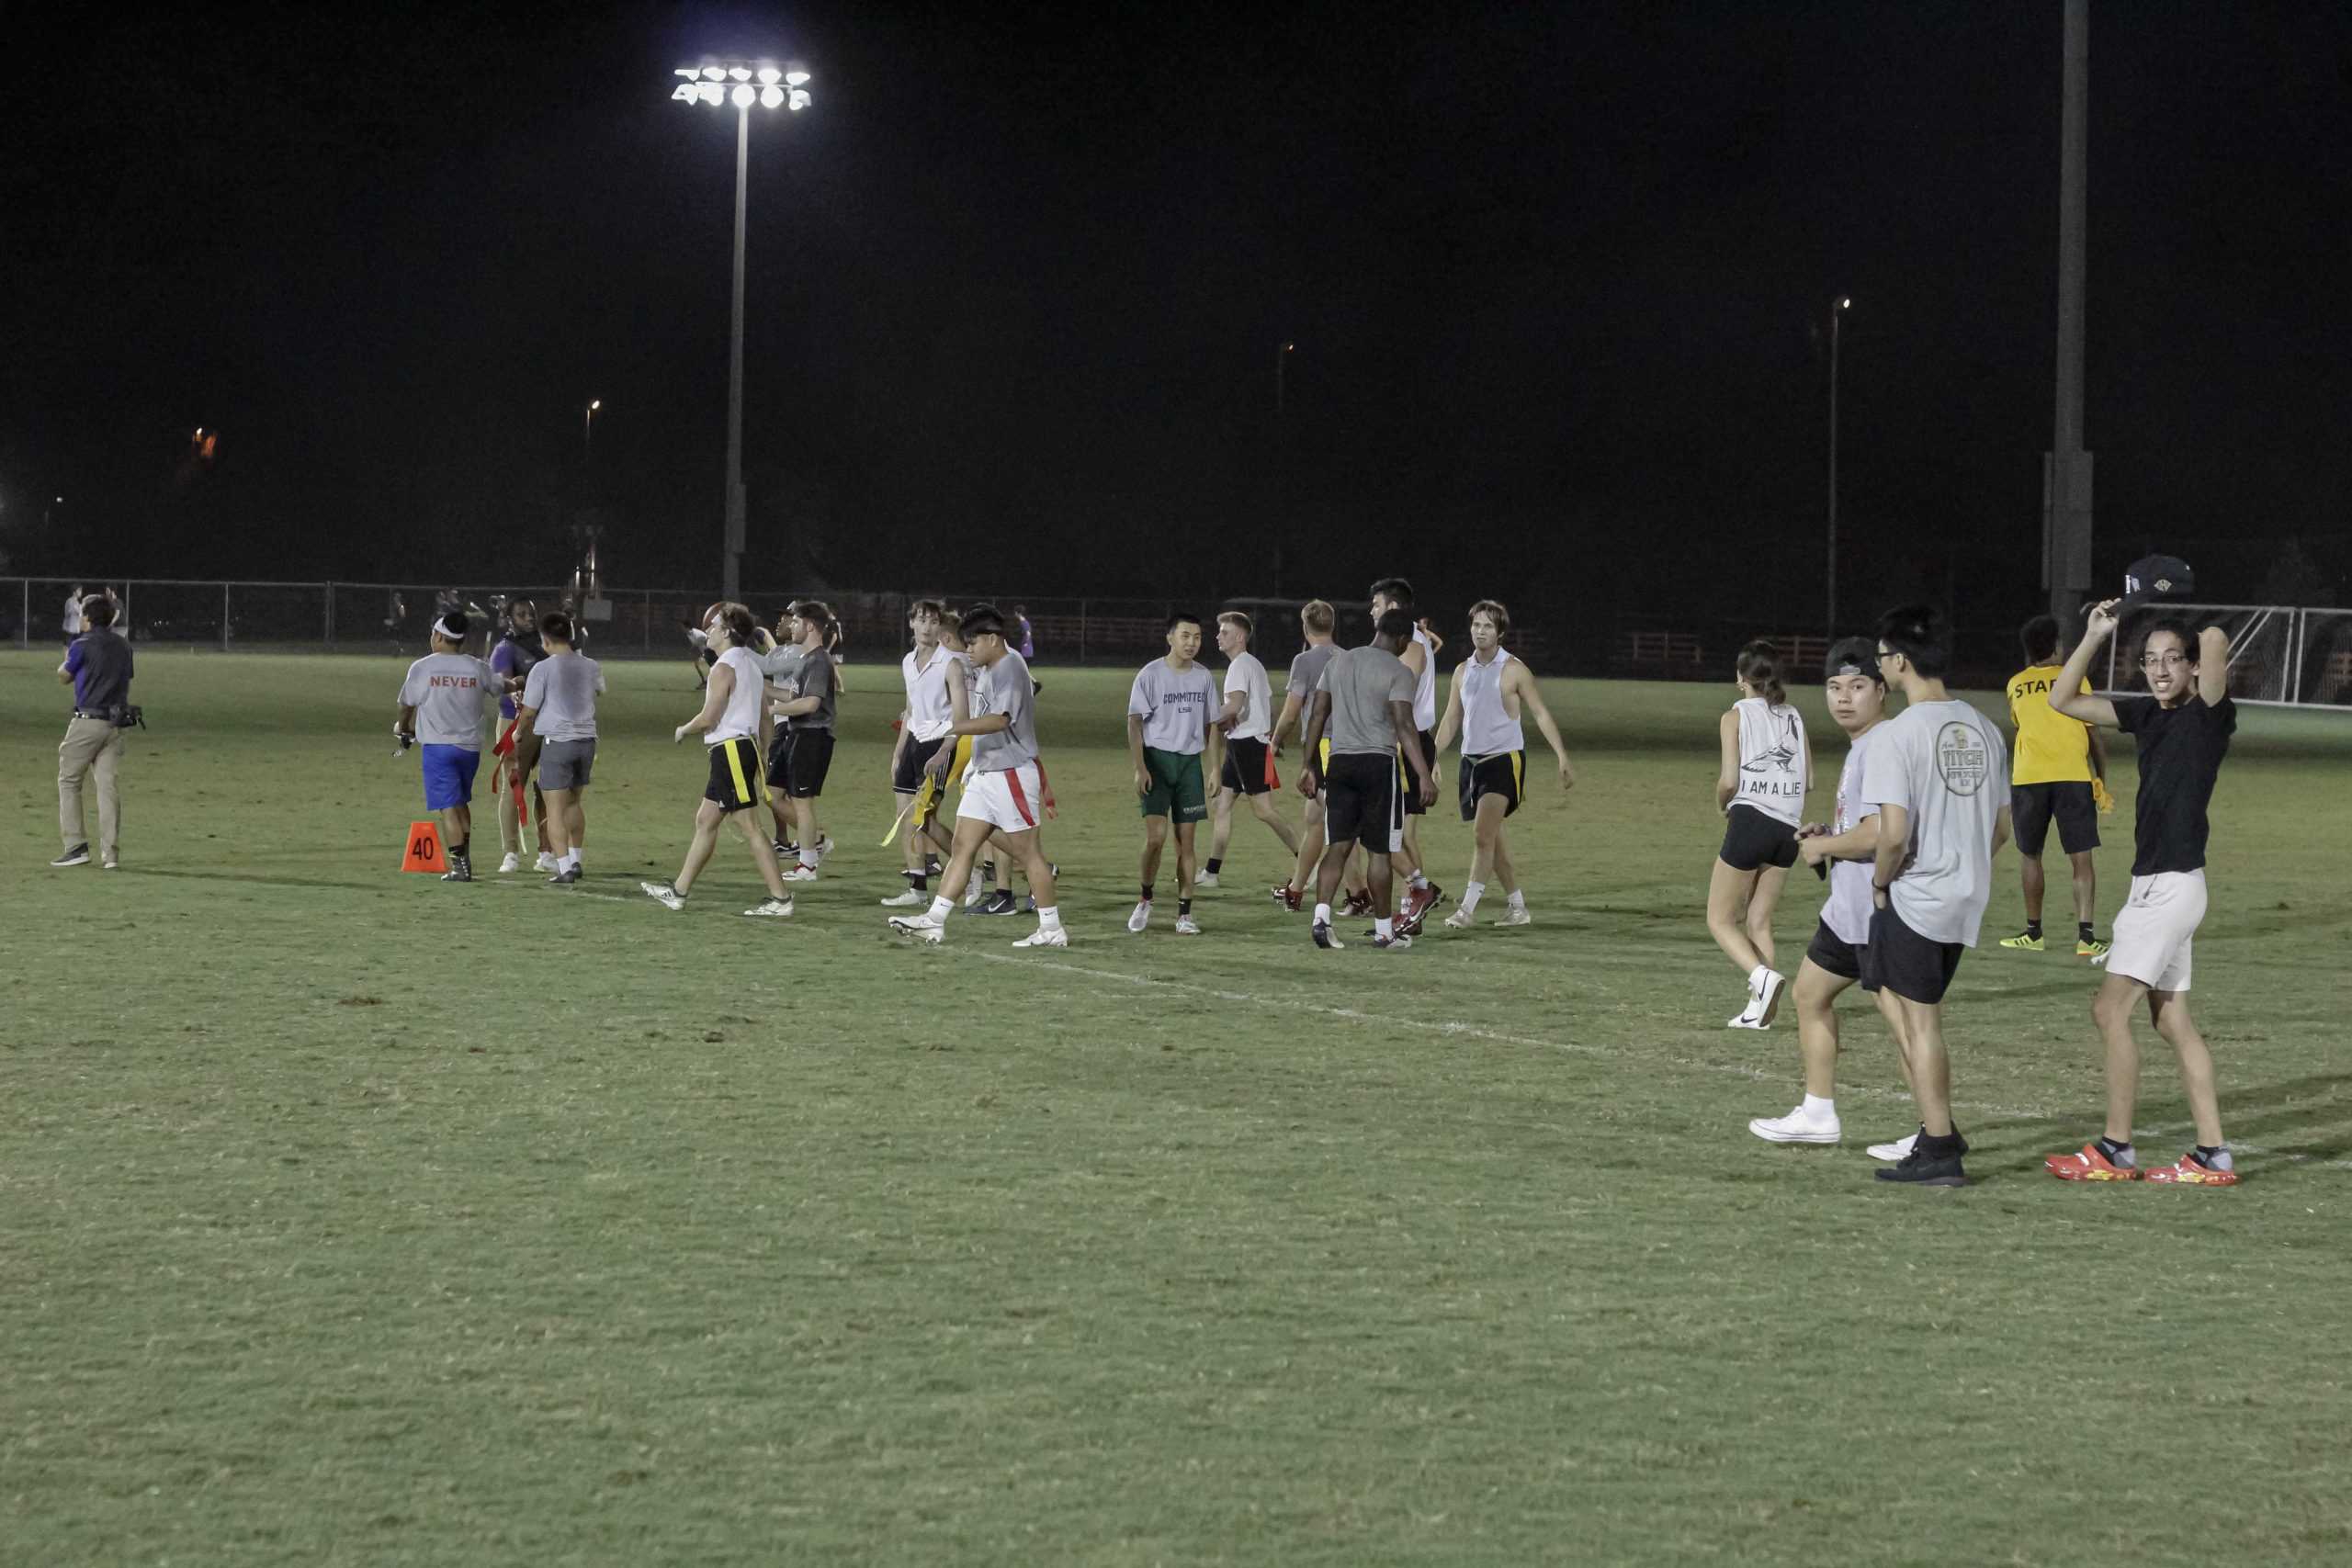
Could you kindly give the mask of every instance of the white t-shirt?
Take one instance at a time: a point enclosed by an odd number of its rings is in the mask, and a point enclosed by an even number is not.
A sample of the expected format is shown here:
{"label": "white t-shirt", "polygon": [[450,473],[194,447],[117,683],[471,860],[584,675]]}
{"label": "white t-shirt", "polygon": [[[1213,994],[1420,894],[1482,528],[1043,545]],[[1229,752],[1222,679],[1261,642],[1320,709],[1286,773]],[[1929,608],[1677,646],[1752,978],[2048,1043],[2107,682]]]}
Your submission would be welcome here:
{"label": "white t-shirt", "polygon": [[1132,683],[1128,716],[1143,718],[1143,743],[1153,750],[1178,754],[1199,754],[1205,750],[1207,725],[1216,706],[1216,682],[1210,672],[1197,662],[1178,672],[1164,657],[1143,667]]}
{"label": "white t-shirt", "polygon": [[1801,824],[1807,777],[1807,750],[1802,716],[1792,706],[1769,705],[1764,698],[1753,697],[1737,701],[1739,771],[1732,807],[1745,805],[1792,828]]}
{"label": "white t-shirt", "polygon": [[1264,665],[1251,653],[1246,650],[1230,660],[1223,675],[1222,695],[1227,699],[1238,690],[1246,694],[1246,705],[1232,732],[1232,739],[1263,739],[1272,732],[1271,682]]}
{"label": "white t-shirt", "polygon": [[68,636],[78,635],[83,629],[81,596],[71,596],[66,600],[62,621],[62,631]]}
{"label": "white t-shirt", "polygon": [[911,649],[902,658],[902,677],[906,692],[909,733],[914,740],[926,742],[943,738],[953,726],[952,695],[948,684],[948,669],[956,657],[942,647],[934,647],[927,663],[918,665],[919,652]]}
{"label": "white t-shirt", "polygon": [[483,661],[468,655],[454,652],[431,654],[413,662],[406,673],[397,700],[403,705],[416,709],[416,736],[424,744],[457,746],[480,750],[485,715],[495,712],[502,679]]}
{"label": "white t-shirt", "polygon": [[[1821,920],[1840,940],[1853,945],[1866,945],[1873,903],[1871,892],[1872,862],[1841,860],[1829,862],[1829,893],[1821,911]],[[1869,747],[1884,728],[1883,722],[1854,739],[1839,776],[1830,829],[1835,835],[1849,831],[1878,813],[1861,798]]]}
{"label": "white t-shirt", "polygon": [[764,685],[760,658],[747,649],[737,645],[720,654],[717,664],[731,670],[734,683],[726,705],[716,723],[704,735],[706,746],[716,745],[728,740],[757,738]]}
{"label": "white t-shirt", "polygon": [[1438,716],[1436,698],[1436,648],[1428,634],[1416,626],[1412,633],[1412,641],[1420,645],[1423,655],[1423,664],[1418,675],[1412,710],[1414,723],[1419,730],[1434,731]]}
{"label": "white t-shirt", "polygon": [[1865,806],[1905,807],[1910,817],[1907,863],[1890,886],[1890,903],[1906,926],[1929,941],[1974,946],[1991,889],[1991,859],[1997,816],[2010,802],[2010,769],[2000,730],[1965,702],[1951,700],[1914,704],[1873,732],[1864,769],[1861,798]]}
{"label": "white t-shirt", "polygon": [[596,738],[595,696],[605,689],[599,663],[575,651],[548,657],[530,668],[520,705],[535,710],[534,728],[547,741],[589,740]]}

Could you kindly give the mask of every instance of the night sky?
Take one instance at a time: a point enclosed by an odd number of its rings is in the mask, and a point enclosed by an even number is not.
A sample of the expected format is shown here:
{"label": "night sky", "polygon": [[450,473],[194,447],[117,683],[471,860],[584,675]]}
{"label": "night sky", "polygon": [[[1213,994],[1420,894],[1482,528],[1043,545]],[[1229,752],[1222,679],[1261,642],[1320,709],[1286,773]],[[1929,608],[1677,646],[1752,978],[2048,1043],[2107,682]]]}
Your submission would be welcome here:
{"label": "night sky", "polygon": [[[1856,608],[1920,587],[2000,619],[2038,604],[2041,457],[2052,433],[2061,7],[2048,3],[1783,5],[662,8],[401,16],[10,7],[0,176],[0,546],[10,571],[538,581],[569,570],[568,526],[591,506],[607,520],[607,578],[640,586],[715,584],[719,570],[733,113],[670,103],[671,69],[714,55],[805,60],[817,100],[802,116],[753,111],[745,439],[752,586],[996,586],[1022,593],[1360,593],[1374,572],[1403,569],[1452,601],[1494,592],[1554,621],[1627,606],[1742,615],[1762,600],[1819,613],[1830,300],[1850,293],[1842,358],[1846,590]],[[2290,536],[2345,598],[2352,491],[2352,7],[2313,3],[2092,7],[2088,397],[2102,575],[2152,544],[2192,551],[2210,591],[2251,597]],[[603,398],[590,468],[581,411]],[[1279,421],[1274,362],[1295,341]]]}

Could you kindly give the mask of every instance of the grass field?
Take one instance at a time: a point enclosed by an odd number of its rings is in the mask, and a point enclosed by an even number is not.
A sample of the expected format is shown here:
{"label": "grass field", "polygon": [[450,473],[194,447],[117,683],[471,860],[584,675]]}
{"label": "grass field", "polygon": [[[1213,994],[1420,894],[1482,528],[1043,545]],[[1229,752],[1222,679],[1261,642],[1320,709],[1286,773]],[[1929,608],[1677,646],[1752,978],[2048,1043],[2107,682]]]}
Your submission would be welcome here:
{"label": "grass field", "polygon": [[[0,992],[0,1560],[9,1563],[672,1562],[2343,1562],[2352,1558],[2344,1327],[2352,1284],[2352,1070],[2343,1064],[2346,721],[2248,710],[2215,802],[2212,910],[2198,945],[2197,996],[2246,1181],[2223,1192],[2062,1187],[2038,1161],[2095,1132],[2100,1103],[2084,966],[1988,946],[2017,915],[2014,863],[1947,1014],[1975,1186],[1954,1193],[1886,1189],[1858,1145],[1911,1125],[1883,1029],[1849,1003],[1843,1150],[1763,1145],[1743,1125],[1795,1100],[1794,1031],[1727,1032],[1742,982],[1703,932],[1717,688],[1583,683],[1553,689],[1582,780],[1564,800],[1547,773],[1513,828],[1537,925],[1323,954],[1260,892],[1282,869],[1272,839],[1245,820],[1199,940],[1125,934],[1137,830],[1124,765],[1123,673],[1041,671],[1069,951],[1015,954],[1028,919],[956,919],[944,950],[910,951],[886,935],[888,671],[854,666],[827,816],[842,848],[788,923],[740,919],[758,888],[741,847],[725,845],[688,910],[672,915],[634,890],[674,870],[703,777],[700,748],[667,740],[696,702],[683,665],[612,664],[583,883],[567,892],[527,874],[461,887],[394,873],[418,770],[388,755],[397,661],[145,652],[136,689],[154,728],[130,739],[124,870],[50,872],[62,704],[51,654],[0,654],[9,931]],[[2169,1158],[2188,1139],[2168,1057],[2151,1037],[2143,1145]],[[2102,868],[2101,929],[2126,883],[2130,767]],[[1780,952],[1792,966],[1819,902],[1804,876],[1781,908]],[[1458,886],[1468,830],[1433,817],[1433,872]],[[1840,744],[1807,694],[1825,773]]]}

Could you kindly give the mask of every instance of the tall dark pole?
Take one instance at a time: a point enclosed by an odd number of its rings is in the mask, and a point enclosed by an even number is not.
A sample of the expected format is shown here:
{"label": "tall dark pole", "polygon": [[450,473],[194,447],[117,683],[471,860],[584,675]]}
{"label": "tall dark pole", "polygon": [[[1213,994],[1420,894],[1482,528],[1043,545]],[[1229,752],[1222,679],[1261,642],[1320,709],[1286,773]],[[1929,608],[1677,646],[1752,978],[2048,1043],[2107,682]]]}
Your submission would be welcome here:
{"label": "tall dark pole", "polygon": [[1838,635],[1838,438],[1840,348],[1842,318],[1851,300],[1841,297],[1832,304],[1832,349],[1830,367],[1828,465],[1826,569],[1826,637],[1834,641]]}
{"label": "tall dark pole", "polygon": [[1289,495],[1289,443],[1286,423],[1286,368],[1288,357],[1295,350],[1295,343],[1286,340],[1278,344],[1276,359],[1274,430],[1277,502],[1276,527],[1272,530],[1274,541],[1271,592],[1278,597],[1281,592],[1283,541],[1290,516]]}
{"label": "tall dark pole", "polygon": [[745,547],[745,495],[741,474],[741,448],[746,207],[749,102],[738,106],[739,118],[734,214],[731,321],[722,597],[732,602],[741,596],[741,559]]}
{"label": "tall dark pole", "polygon": [[2045,459],[2044,580],[2052,612],[2064,623],[2076,612],[2091,581],[2093,457],[2084,447],[2084,363],[2086,223],[2087,0],[2064,0],[2061,216],[2053,447]]}

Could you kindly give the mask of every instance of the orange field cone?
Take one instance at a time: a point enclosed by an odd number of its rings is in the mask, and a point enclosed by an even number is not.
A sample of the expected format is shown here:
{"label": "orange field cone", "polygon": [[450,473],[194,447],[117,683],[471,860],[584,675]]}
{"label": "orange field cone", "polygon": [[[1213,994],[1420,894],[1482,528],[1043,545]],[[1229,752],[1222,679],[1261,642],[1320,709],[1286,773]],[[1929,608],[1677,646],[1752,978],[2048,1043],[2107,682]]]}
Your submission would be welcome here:
{"label": "orange field cone", "polygon": [[404,873],[445,873],[448,868],[437,827],[433,821],[413,821],[408,830],[401,870]]}

